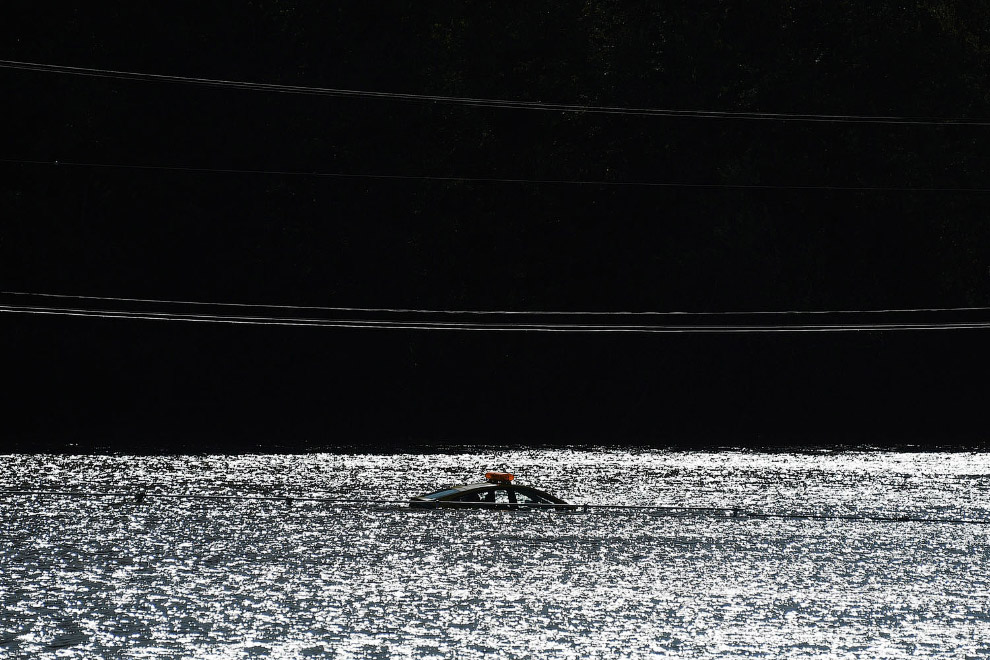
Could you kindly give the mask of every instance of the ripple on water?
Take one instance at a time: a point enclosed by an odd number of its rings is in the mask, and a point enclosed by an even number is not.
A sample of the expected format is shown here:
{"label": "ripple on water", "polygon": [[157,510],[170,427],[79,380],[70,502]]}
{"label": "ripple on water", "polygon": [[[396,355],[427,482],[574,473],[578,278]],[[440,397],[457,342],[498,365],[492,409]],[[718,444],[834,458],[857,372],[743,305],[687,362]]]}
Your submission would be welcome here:
{"label": "ripple on water", "polygon": [[[503,657],[602,658],[665,655],[696,657],[981,657],[990,654],[987,528],[975,525],[674,516],[645,511],[596,511],[586,514],[510,511],[410,511],[398,506],[349,507],[297,501],[147,499],[142,505],[129,498],[54,498],[0,498],[0,647],[15,657],[376,657]],[[757,510],[990,519],[985,495],[990,485],[990,454],[672,452],[549,450],[418,455],[276,455],[160,457],[3,456],[3,489],[364,497],[397,501],[443,485],[474,480],[487,469],[504,468],[571,501],[733,507]]]}

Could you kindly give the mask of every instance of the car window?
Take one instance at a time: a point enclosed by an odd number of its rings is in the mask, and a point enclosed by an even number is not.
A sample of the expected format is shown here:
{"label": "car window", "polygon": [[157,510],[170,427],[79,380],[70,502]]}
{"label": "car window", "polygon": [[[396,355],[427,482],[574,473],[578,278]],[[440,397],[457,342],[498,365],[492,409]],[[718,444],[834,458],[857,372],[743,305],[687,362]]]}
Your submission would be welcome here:
{"label": "car window", "polygon": [[521,503],[546,504],[550,503],[549,501],[535,494],[518,491],[516,493],[517,501]]}
{"label": "car window", "polygon": [[494,502],[493,491],[489,489],[490,490],[476,490],[470,491],[460,496],[461,497],[452,498],[452,501],[465,502]]}
{"label": "car window", "polygon": [[495,503],[508,503],[509,501],[508,493],[506,489],[497,489],[494,491],[495,499]]}
{"label": "car window", "polygon": [[422,496],[429,499],[437,499],[441,498],[458,493],[460,491],[457,489],[449,489],[440,491]]}

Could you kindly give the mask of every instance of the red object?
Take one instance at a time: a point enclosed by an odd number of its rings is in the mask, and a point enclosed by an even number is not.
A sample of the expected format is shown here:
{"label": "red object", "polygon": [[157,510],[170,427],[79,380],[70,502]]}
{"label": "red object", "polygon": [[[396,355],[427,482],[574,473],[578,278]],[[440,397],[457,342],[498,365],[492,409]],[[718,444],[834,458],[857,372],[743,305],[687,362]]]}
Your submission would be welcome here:
{"label": "red object", "polygon": [[490,471],[485,473],[485,477],[487,481],[495,483],[509,483],[514,479],[514,475],[506,472],[496,472]]}

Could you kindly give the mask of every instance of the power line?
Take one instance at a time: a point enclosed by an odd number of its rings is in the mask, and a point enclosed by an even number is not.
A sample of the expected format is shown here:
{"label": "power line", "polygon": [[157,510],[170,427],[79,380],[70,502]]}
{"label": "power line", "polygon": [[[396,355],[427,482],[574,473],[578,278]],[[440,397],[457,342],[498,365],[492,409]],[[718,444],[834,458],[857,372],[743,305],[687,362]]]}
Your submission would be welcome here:
{"label": "power line", "polygon": [[84,67],[78,67],[2,59],[0,68],[133,81],[184,84],[212,87],[290,94],[298,94],[342,98],[370,99],[443,104],[500,109],[547,111],[569,113],[703,119],[836,123],[883,124],[990,127],[990,121],[961,118],[937,118],[843,114],[790,113],[692,110],[538,102],[488,98],[476,98],[439,95],[387,92],[203,78]]}
{"label": "power line", "polygon": [[545,316],[636,316],[657,317],[754,316],[783,315],[787,316],[804,315],[856,315],[942,313],[956,313],[990,311],[990,307],[912,308],[815,310],[715,311],[560,311],[518,310],[461,310],[408,308],[326,306],[219,302],[104,296],[8,291],[0,291],[0,295],[60,299],[147,303],[159,305],[182,305],[239,308],[254,308],[292,310],[310,310],[340,312],[450,315],[496,315],[517,316],[522,315]]}
{"label": "power line", "polygon": [[447,176],[334,172],[227,168],[212,168],[168,165],[105,163],[74,161],[0,158],[0,163],[66,167],[78,167],[104,169],[120,169],[219,174],[294,176],[324,178],[411,181],[449,182],[466,183],[555,185],[574,186],[627,187],[702,189],[810,191],[859,192],[945,193],[990,193],[990,188],[981,187],[880,186],[747,184],[627,181],[555,179],[530,179],[526,178]]}
{"label": "power line", "polygon": [[699,325],[623,324],[503,322],[422,321],[408,321],[350,318],[333,319],[327,318],[281,317],[254,315],[227,315],[148,311],[98,310],[79,308],[11,305],[0,305],[0,313],[52,316],[161,321],[175,321],[239,325],[312,327],[346,329],[374,329],[444,331],[594,333],[681,334],[792,333],[814,333],[989,329],[990,321],[850,323],[842,324],[712,324]]}

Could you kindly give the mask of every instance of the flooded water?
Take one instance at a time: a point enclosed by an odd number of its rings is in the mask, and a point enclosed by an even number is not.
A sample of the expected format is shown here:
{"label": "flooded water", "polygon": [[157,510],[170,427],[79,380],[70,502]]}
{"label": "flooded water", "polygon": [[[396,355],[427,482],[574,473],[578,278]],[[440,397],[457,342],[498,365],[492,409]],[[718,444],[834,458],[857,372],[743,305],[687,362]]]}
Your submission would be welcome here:
{"label": "flooded water", "polygon": [[[990,656],[990,525],[869,519],[892,517],[990,521],[990,453],[792,453],[548,450],[401,455],[270,455],[150,457],[0,455],[0,657],[131,658],[632,658],[665,657],[710,658],[974,658]],[[752,512],[842,515],[853,519],[772,518],[632,509],[581,512],[442,510],[412,510],[397,504],[365,504],[249,499],[182,499],[164,495],[292,496],[397,501],[451,484],[475,481],[489,468],[515,471],[518,483],[533,484],[572,502],[736,508]],[[84,496],[10,495],[10,491],[87,492]]]}

